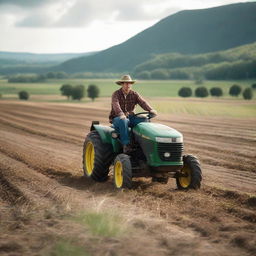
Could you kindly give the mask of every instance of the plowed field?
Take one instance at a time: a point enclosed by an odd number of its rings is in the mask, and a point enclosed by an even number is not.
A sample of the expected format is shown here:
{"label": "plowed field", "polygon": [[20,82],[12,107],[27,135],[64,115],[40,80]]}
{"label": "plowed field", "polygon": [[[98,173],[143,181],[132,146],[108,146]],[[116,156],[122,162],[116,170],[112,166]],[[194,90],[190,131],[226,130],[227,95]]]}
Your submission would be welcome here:
{"label": "plowed field", "polygon": [[[134,180],[134,189],[121,191],[114,189],[112,177],[105,183],[96,183],[83,177],[82,164],[82,150],[84,137],[88,133],[92,119],[108,125],[108,110],[96,108],[80,104],[61,104],[0,101],[0,255],[55,255],[50,249],[61,239],[76,242],[80,247],[85,248],[89,255],[243,255],[256,255],[256,125],[256,118],[247,119],[165,115],[160,115],[153,121],[168,125],[184,133],[185,153],[196,155],[200,160],[203,172],[203,182],[201,190],[184,192],[176,190],[175,180],[170,180],[166,185],[151,183],[150,179],[142,178]],[[116,211],[124,219],[129,231],[122,235],[114,237],[97,237],[68,218],[85,209],[96,209],[104,211]]]}

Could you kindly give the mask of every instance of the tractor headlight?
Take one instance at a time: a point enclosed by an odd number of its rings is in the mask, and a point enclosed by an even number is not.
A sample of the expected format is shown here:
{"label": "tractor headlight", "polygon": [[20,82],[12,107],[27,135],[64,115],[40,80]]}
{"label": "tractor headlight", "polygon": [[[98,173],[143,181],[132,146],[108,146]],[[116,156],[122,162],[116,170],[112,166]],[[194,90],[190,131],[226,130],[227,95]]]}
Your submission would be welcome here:
{"label": "tractor headlight", "polygon": [[172,138],[156,137],[156,141],[162,143],[182,143],[183,141],[183,137],[173,138]]}

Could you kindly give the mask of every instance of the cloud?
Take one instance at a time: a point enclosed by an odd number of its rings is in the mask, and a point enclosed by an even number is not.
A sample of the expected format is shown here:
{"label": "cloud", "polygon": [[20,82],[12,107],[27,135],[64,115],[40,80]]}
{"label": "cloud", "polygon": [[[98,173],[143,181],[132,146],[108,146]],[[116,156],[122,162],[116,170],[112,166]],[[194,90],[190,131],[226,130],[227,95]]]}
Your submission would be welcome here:
{"label": "cloud", "polygon": [[96,21],[100,21],[105,23],[109,23],[117,21],[135,21],[158,20],[176,12],[184,9],[205,8],[209,6],[214,6],[221,5],[233,2],[241,2],[237,0],[211,0],[207,1],[201,0],[182,0],[178,2],[175,2],[167,0],[139,0],[141,1],[133,0],[126,1],[114,0],[42,0],[38,1],[34,0],[0,0],[0,13],[7,15],[15,15],[14,22],[15,26],[20,27],[85,27]]}

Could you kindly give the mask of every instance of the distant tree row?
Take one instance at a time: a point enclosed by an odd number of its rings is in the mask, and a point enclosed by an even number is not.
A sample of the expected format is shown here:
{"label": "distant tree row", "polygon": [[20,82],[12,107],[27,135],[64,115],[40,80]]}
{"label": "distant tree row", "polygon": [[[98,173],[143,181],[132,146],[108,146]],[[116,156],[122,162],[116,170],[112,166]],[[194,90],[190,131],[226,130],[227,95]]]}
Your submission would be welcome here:
{"label": "distant tree row", "polygon": [[19,75],[11,76],[8,78],[8,82],[11,83],[34,83],[46,81],[44,80],[46,79],[44,75],[28,74],[25,75]]}
{"label": "distant tree row", "polygon": [[[208,97],[210,93],[210,95],[215,97],[219,97],[223,96],[223,91],[221,88],[217,87],[213,87],[208,91],[209,90],[205,87],[202,86],[195,89],[195,96],[198,97],[203,97],[201,98]],[[178,91],[178,95],[181,97],[191,97],[193,93],[192,89],[189,87],[183,87]],[[241,93],[242,92],[242,88],[241,87],[237,85],[232,85],[229,90],[229,94],[234,97],[238,97]],[[245,88],[242,94],[244,99],[249,100],[253,98],[253,93],[252,89],[248,87],[249,88]]]}
{"label": "distant tree row", "polygon": [[191,67],[179,68],[173,69],[159,68],[152,70],[144,70],[139,72],[135,72],[133,75],[140,79],[150,80],[151,79],[159,80],[172,79],[178,79],[182,80],[195,79],[195,77],[199,75],[209,80],[220,80],[243,79],[249,79],[256,78],[256,61],[250,61],[246,61],[228,62],[216,64],[209,64],[204,66],[198,67]]}
{"label": "distant tree row", "polygon": [[[73,86],[69,84],[65,84],[61,86],[60,90],[62,95],[67,96],[68,100],[71,98],[74,100],[80,100],[85,97],[85,89],[84,85],[77,85]],[[87,96],[92,99],[92,101],[99,96],[100,91],[98,87],[95,85],[92,84],[88,86],[87,91]]]}

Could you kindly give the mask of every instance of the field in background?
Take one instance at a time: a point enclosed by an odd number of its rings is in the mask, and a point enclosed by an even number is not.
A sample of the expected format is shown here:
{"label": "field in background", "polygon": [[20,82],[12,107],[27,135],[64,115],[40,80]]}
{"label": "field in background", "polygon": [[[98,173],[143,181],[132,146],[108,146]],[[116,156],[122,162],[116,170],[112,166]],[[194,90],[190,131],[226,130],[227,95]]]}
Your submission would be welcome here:
{"label": "field in background", "polygon": [[[22,90],[26,90],[32,95],[60,95],[60,87],[64,84],[69,84],[76,85],[81,84],[86,87],[91,84],[97,85],[100,89],[100,97],[107,97],[111,96],[112,92],[118,88],[119,88],[112,79],[68,79],[50,80],[46,82],[42,83],[9,83],[5,80],[1,79],[0,82],[0,93],[4,97],[8,97],[17,98],[17,93]],[[234,84],[240,85],[243,89],[250,86],[256,82],[255,80],[231,81],[206,81],[201,85],[196,85],[194,81],[188,80],[150,80],[146,81],[144,80],[140,80],[134,85],[134,89],[146,97],[177,97],[179,89],[184,86],[193,88],[193,90],[199,86],[204,86],[209,89],[213,87],[222,87],[224,94],[224,98],[231,98],[228,93],[230,87]],[[64,97],[61,99],[56,99],[56,101],[64,101],[67,99]],[[242,98],[241,94],[238,98]]]}
{"label": "field in background", "polygon": [[[232,97],[228,95],[228,91],[231,85],[238,84],[245,88],[250,86],[254,81],[205,81],[203,85],[209,89],[214,86],[218,86],[224,89],[224,97],[218,98],[213,97],[201,98],[189,97],[191,98],[182,98],[177,96],[178,89],[184,86],[188,86],[194,89],[199,86],[194,83],[194,81],[175,81],[171,80],[165,81],[149,81],[138,81],[133,88],[146,98],[150,103],[159,113],[170,114],[205,116],[212,116],[246,118],[256,117],[256,100],[254,99],[249,101],[242,99],[242,96],[238,97]],[[110,109],[111,100],[110,97],[113,91],[119,88],[114,82],[113,80],[87,80],[81,79],[71,80],[67,79],[65,80],[51,80],[46,83],[36,83],[32,84],[26,83],[9,83],[5,80],[0,80],[0,94],[2,94],[2,100],[9,99],[14,100],[18,100],[18,96],[17,93],[22,90],[26,90],[30,93],[30,97],[29,101],[36,102],[48,102],[65,103],[69,102],[73,104],[78,104],[80,101],[68,101],[66,97],[60,95],[60,88],[62,84],[69,83],[74,85],[78,84],[82,84],[86,86],[90,84],[96,84],[100,89],[100,97],[93,102],[86,96],[81,102],[93,108],[99,108]],[[138,106],[137,112],[141,110]]]}

